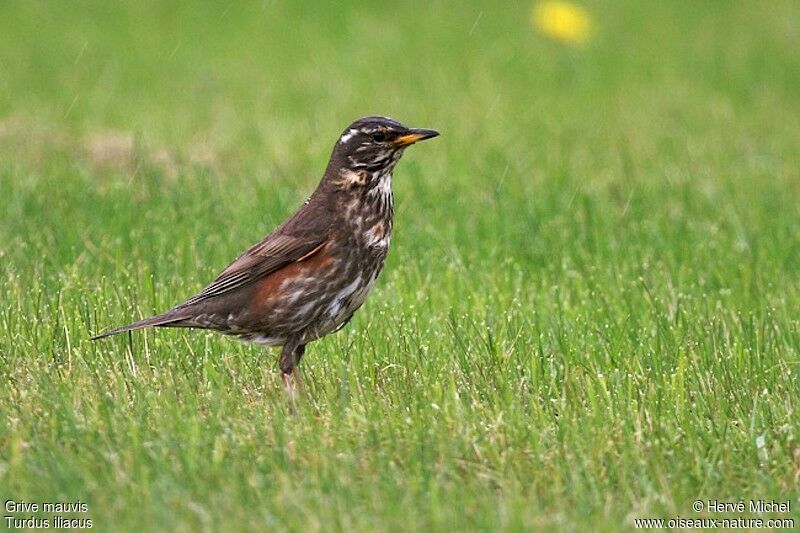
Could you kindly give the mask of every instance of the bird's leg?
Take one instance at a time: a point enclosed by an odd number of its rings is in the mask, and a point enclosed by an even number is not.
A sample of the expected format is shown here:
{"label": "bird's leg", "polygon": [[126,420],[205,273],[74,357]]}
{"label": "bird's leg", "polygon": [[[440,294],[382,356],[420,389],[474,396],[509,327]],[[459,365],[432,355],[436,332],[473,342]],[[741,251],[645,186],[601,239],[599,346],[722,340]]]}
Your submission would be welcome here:
{"label": "bird's leg", "polygon": [[281,353],[280,364],[283,383],[290,401],[290,406],[293,414],[296,412],[295,399],[297,395],[298,391],[302,389],[302,384],[296,367],[305,350],[305,345],[295,341],[288,341],[284,346]]}
{"label": "bird's leg", "polygon": [[299,390],[303,391],[303,382],[302,382],[298,365],[305,351],[305,346],[306,345],[302,344],[297,346],[293,353],[294,361],[294,366],[292,372],[292,376]]}

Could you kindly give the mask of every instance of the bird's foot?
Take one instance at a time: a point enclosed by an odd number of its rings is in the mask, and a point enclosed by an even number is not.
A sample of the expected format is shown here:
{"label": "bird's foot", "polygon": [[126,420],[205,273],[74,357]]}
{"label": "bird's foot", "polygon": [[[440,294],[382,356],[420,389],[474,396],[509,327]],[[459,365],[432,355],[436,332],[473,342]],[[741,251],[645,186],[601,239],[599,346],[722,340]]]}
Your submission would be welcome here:
{"label": "bird's foot", "polygon": [[282,379],[289,401],[290,412],[294,415],[297,415],[296,404],[296,400],[302,390],[302,383],[298,371],[294,368],[288,373],[282,371]]}

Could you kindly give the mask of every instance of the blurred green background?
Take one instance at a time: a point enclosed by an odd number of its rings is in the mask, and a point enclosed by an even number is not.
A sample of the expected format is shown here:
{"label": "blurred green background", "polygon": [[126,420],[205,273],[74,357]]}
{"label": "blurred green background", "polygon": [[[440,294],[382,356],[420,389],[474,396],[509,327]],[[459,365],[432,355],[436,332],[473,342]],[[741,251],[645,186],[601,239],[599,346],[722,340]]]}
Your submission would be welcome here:
{"label": "blurred green background", "polygon": [[[791,498],[796,523],[800,457],[798,405],[800,230],[800,4],[793,1],[580,2],[592,25],[584,44],[549,39],[532,23],[532,3],[409,1],[388,3],[198,2],[2,2],[0,9],[0,497],[33,501],[86,501],[95,526],[107,530],[319,530],[633,528],[635,518],[717,516],[691,511],[694,499]],[[352,119],[371,114],[389,115],[413,126],[438,129],[442,137],[409,150],[395,173],[395,237],[386,270],[374,294],[345,331],[311,346],[302,366],[307,388],[298,417],[288,416],[273,353],[205,333],[158,331],[89,344],[88,335],[169,307],[199,289],[240,251],[272,229],[314,189],[338,134]]]}

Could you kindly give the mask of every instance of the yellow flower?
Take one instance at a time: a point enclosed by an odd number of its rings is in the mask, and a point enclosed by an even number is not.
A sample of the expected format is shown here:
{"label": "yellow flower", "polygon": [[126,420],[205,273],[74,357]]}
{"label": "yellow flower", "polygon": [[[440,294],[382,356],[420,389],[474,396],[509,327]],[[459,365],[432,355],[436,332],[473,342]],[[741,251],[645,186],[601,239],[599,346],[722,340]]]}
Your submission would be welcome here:
{"label": "yellow flower", "polygon": [[534,25],[540,32],[549,37],[570,44],[582,44],[589,38],[591,31],[591,20],[586,10],[576,5],[567,2],[557,1],[545,1],[534,4],[531,11],[531,19]]}

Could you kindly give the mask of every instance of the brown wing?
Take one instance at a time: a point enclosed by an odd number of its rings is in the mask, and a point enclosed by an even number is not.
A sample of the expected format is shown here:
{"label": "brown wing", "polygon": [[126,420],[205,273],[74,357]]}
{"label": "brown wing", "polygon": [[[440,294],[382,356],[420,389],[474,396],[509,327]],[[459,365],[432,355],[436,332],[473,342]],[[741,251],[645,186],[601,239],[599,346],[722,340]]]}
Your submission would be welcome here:
{"label": "brown wing", "polygon": [[188,300],[183,305],[189,305],[227,293],[251,282],[262,278],[279,269],[289,263],[303,259],[321,248],[327,242],[325,238],[318,240],[305,240],[285,235],[272,235],[263,241],[255,245],[232,263],[199,293]]}
{"label": "brown wing", "polygon": [[261,279],[288,264],[311,256],[323,246],[329,237],[331,224],[331,219],[325,205],[317,201],[314,194],[296,214],[286,221],[272,233],[243,253],[227,267],[206,287],[202,291],[185,302],[178,307],[189,306],[208,299],[228,293],[254,281]]}

